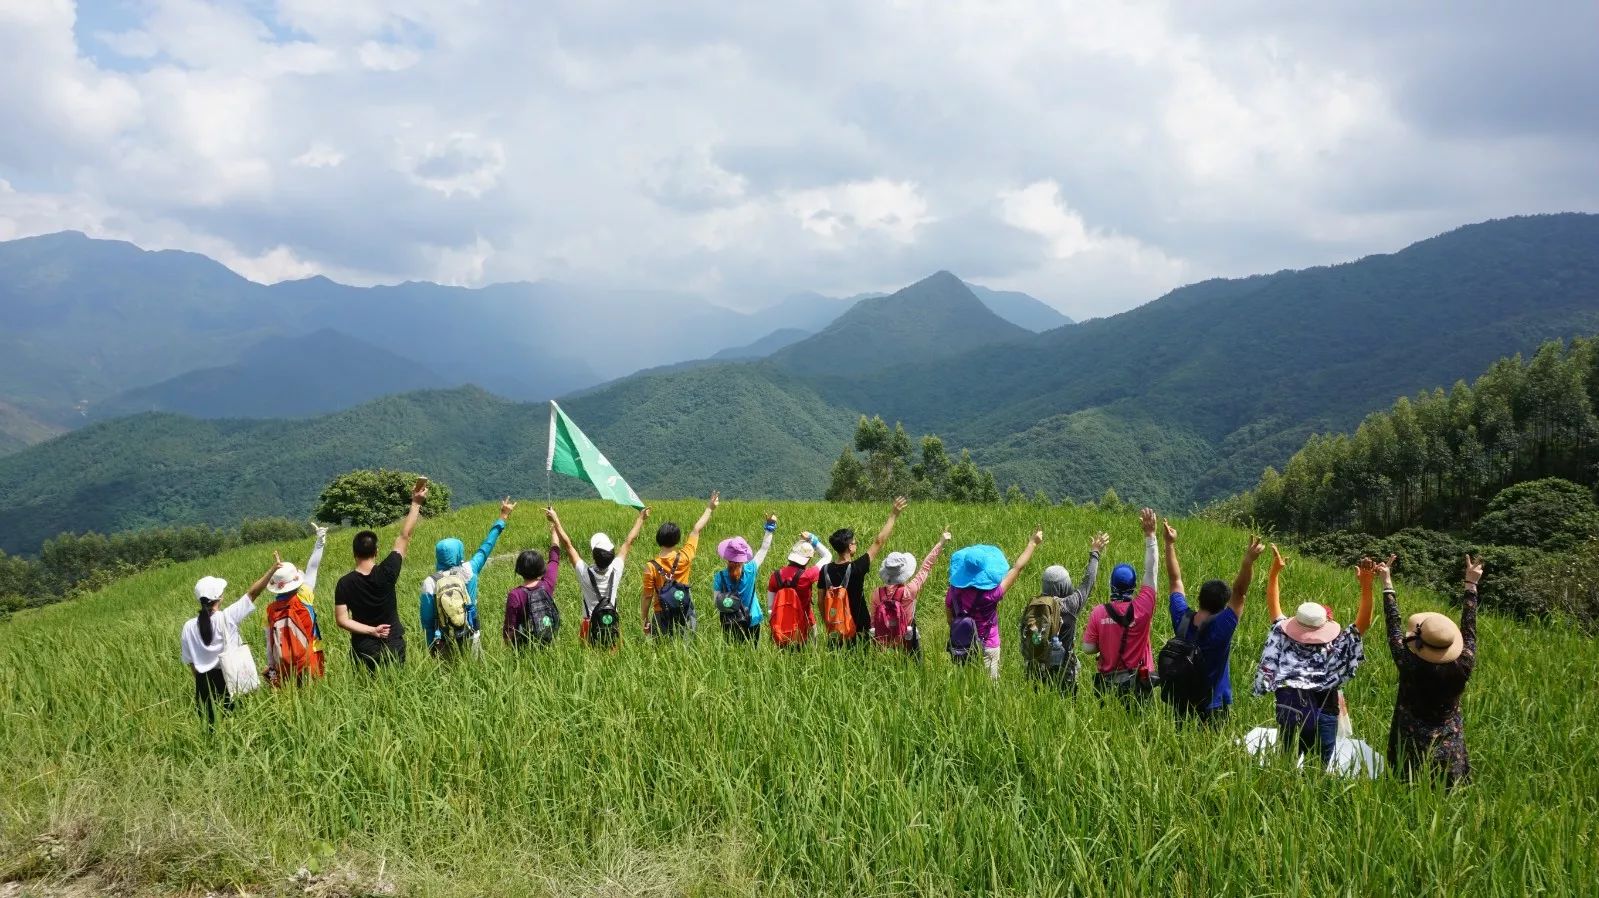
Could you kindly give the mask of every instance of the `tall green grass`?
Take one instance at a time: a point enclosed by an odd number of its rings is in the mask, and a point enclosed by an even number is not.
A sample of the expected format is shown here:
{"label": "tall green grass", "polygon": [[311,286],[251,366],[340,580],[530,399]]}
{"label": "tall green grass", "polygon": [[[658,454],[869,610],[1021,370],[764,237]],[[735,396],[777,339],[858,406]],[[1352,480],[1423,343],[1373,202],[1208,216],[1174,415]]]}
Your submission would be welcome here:
{"label": "tall green grass", "polygon": [[[1065,562],[1080,579],[1091,532],[1113,533],[1105,564],[1142,561],[1137,520],[1075,509],[912,506],[890,545],[922,556],[947,520],[959,544],[994,541],[1013,557],[1036,523],[1048,539],[1002,612],[1007,650],[1000,684],[943,657],[945,565],[937,567],[918,612],[928,650],[925,662],[813,649],[797,655],[724,643],[712,613],[692,644],[648,644],[637,631],[638,567],[648,553],[648,533],[631,561],[624,597],[625,645],[613,656],[577,646],[577,583],[564,566],[557,598],[569,615],[557,647],[517,656],[498,643],[502,598],[515,579],[507,557],[486,568],[481,592],[486,658],[445,668],[427,657],[417,640],[415,597],[439,537],[479,540],[495,512],[480,506],[422,524],[400,585],[413,662],[372,681],[352,670],[343,633],[332,626],[332,585],[349,566],[347,533],[331,538],[318,603],[330,644],[330,677],[306,689],[252,695],[209,736],[193,714],[191,674],[178,661],[177,636],[198,575],[220,574],[241,590],[268,562],[270,546],[145,573],[75,603],[24,613],[0,627],[0,685],[7,697],[0,740],[12,776],[0,802],[0,877],[67,877],[86,870],[113,880],[187,889],[277,882],[303,864],[344,866],[394,881],[411,894],[740,894],[1593,895],[1599,888],[1599,739],[1596,646],[1562,626],[1485,617],[1465,711],[1476,781],[1454,793],[1393,780],[1349,781],[1250,761],[1233,740],[1271,719],[1271,700],[1246,694],[1266,629],[1263,564],[1232,654],[1236,710],[1222,733],[1178,731],[1157,705],[1134,711],[1032,689],[1022,680],[1011,631],[1045,564]],[[1384,746],[1395,672],[1377,632],[1348,695],[1358,736]],[[1185,521],[1180,542],[1188,585],[1234,574],[1246,537],[1214,523]],[[767,571],[799,531],[854,526],[864,546],[881,523],[880,507],[781,503],[782,527]],[[1351,574],[1292,558],[1283,601],[1326,600],[1349,622],[1357,595]],[[709,526],[692,579],[707,608],[716,540],[737,533],[755,541],[767,505],[727,502]],[[575,541],[602,527],[619,538],[630,520],[626,509],[581,502],[561,508]],[[497,552],[547,545],[548,529],[531,501],[518,510]],[[691,522],[700,506],[667,502],[651,520]],[[1405,611],[1444,605],[1442,597],[1401,593]],[[259,611],[244,631],[262,659]],[[302,564],[309,544],[278,547]]]}

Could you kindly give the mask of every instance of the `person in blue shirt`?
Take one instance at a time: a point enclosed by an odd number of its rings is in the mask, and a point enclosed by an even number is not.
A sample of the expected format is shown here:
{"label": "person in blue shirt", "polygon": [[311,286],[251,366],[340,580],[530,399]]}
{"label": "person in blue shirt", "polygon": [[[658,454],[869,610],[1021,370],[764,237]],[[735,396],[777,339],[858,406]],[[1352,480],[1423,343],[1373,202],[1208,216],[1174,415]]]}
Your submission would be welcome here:
{"label": "person in blue shirt", "polygon": [[[452,537],[441,540],[435,545],[436,569],[422,584],[419,606],[420,621],[432,652],[437,655],[449,655],[468,648],[476,655],[481,652],[477,607],[479,575],[492,553],[516,504],[507,497],[501,503],[500,514],[477,550],[469,560],[464,557],[464,544],[460,539]],[[464,632],[446,634],[436,612],[435,594],[439,583],[450,576],[458,576],[465,581],[465,587],[469,601],[466,606],[467,625]]]}
{"label": "person in blue shirt", "polygon": [[747,541],[739,535],[722,541],[718,547],[718,555],[727,562],[727,566],[713,575],[713,596],[726,634],[730,640],[758,643],[764,616],[762,605],[757,599],[758,573],[768,554],[777,525],[777,515],[768,513],[764,525],[764,534],[759,549],[752,551]]}
{"label": "person in blue shirt", "polygon": [[1198,609],[1191,609],[1187,600],[1176,548],[1177,532],[1169,521],[1164,522],[1165,563],[1170,585],[1169,610],[1174,632],[1182,633],[1184,620],[1192,610],[1193,622],[1192,639],[1200,649],[1203,672],[1210,685],[1210,701],[1193,712],[1202,724],[1217,725],[1225,720],[1232,702],[1229,660],[1231,645],[1242,615],[1253,576],[1253,565],[1265,548],[1259,537],[1252,537],[1232,585],[1218,579],[1205,581],[1198,595]]}

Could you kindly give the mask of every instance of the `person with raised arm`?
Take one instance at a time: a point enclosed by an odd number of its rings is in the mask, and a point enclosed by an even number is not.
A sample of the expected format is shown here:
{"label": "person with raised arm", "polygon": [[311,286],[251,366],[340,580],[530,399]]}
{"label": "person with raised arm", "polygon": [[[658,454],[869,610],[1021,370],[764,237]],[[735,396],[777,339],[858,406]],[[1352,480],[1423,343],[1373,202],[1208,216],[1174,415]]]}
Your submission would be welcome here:
{"label": "person with raised arm", "polygon": [[561,624],[561,615],[553,597],[558,583],[561,552],[561,530],[554,507],[546,507],[545,515],[550,527],[548,556],[536,549],[526,549],[519,552],[514,562],[514,569],[522,583],[508,591],[502,623],[502,637],[505,643],[515,649],[543,646],[554,642]]}
{"label": "person with raised arm", "polygon": [[690,578],[701,534],[719,504],[719,491],[713,491],[705,508],[686,539],[682,535],[679,525],[669,521],[659,526],[655,539],[660,552],[646,564],[643,571],[643,599],[641,609],[642,625],[646,635],[668,636],[692,634],[698,625],[690,589]]}
{"label": "person with raised arm", "polygon": [[[820,581],[824,596],[829,589],[843,589],[847,595],[849,614],[848,627],[830,627],[835,643],[844,646],[860,645],[869,638],[870,622],[870,609],[865,596],[865,580],[871,568],[872,558],[880,556],[908,503],[904,496],[894,498],[886,521],[864,554],[857,555],[856,533],[851,528],[841,528],[832,533],[827,540],[833,551],[833,561],[823,569]],[[839,630],[848,630],[851,635],[846,636]]]}
{"label": "person with raised arm", "polygon": [[1100,695],[1115,695],[1127,700],[1143,700],[1151,694],[1154,659],[1150,639],[1156,592],[1158,553],[1156,534],[1157,516],[1152,508],[1141,509],[1140,520],[1145,538],[1144,576],[1140,585],[1136,570],[1129,564],[1118,564],[1111,573],[1111,600],[1092,609],[1083,637],[1083,650],[1098,657],[1095,688]]}
{"label": "person with raised arm", "polygon": [[1372,612],[1370,590],[1364,590],[1354,626],[1346,631],[1332,618],[1325,605],[1313,601],[1300,604],[1292,618],[1282,616],[1278,579],[1285,564],[1275,551],[1267,589],[1268,608],[1274,618],[1253,683],[1254,695],[1274,694],[1279,747],[1301,757],[1317,749],[1324,767],[1332,763],[1337,746],[1339,723],[1339,697],[1343,685],[1351,679],[1364,659],[1362,629],[1369,626]]}
{"label": "person with raised arm", "polygon": [[451,658],[466,652],[481,654],[480,631],[478,616],[479,575],[490,557],[516,506],[507,495],[500,505],[499,513],[476,552],[469,559],[465,557],[464,544],[458,537],[440,539],[435,545],[436,569],[422,582],[419,600],[419,618],[431,652],[440,657]]}
{"label": "person with raised arm", "polygon": [[321,678],[325,672],[325,650],[319,622],[314,606],[314,593],[329,528],[317,525],[313,548],[303,573],[292,563],[279,560],[268,584],[268,591],[275,597],[266,607],[267,678],[274,687],[290,684],[302,685],[306,678]]}
{"label": "person with raised arm", "polygon": [[832,555],[815,534],[806,531],[792,547],[786,558],[786,564],[770,576],[768,583],[767,612],[774,644],[783,649],[800,649],[808,643],[816,627],[812,603],[813,591],[824,567],[832,561]]}
{"label": "person with raised arm", "polygon": [[998,606],[1032,558],[1044,538],[1043,529],[1036,529],[1017,558],[1015,566],[1010,566],[1001,550],[991,545],[975,545],[957,551],[951,557],[945,607],[950,633],[947,649],[956,664],[968,663],[974,656],[976,647],[980,644],[983,662],[990,678],[996,681],[1000,676],[1001,642],[998,620]]}
{"label": "person with raised arm", "polygon": [[355,662],[371,672],[388,663],[404,663],[406,658],[405,630],[397,611],[396,585],[428,491],[428,478],[422,477],[416,482],[408,512],[388,556],[378,562],[378,535],[372,530],[361,530],[351,539],[355,568],[340,578],[335,589],[335,615],[338,626],[351,634],[351,652]]}
{"label": "person with raised arm", "polygon": [[1403,626],[1389,564],[1376,567],[1383,584],[1383,602],[1390,651],[1398,670],[1398,687],[1387,747],[1388,765],[1410,780],[1426,774],[1440,775],[1448,788],[1470,782],[1471,770],[1459,700],[1475,668],[1476,622],[1483,565],[1481,558],[1466,555],[1460,625],[1441,613],[1431,612],[1414,613]]}
{"label": "person with raised arm", "polygon": [[281,562],[275,556],[273,565],[247,589],[245,594],[221,611],[216,610],[227,589],[227,582],[220,577],[206,576],[196,582],[193,593],[200,606],[195,617],[185,620],[180,631],[180,658],[194,675],[197,712],[209,730],[214,727],[216,718],[215,704],[220,698],[225,712],[233,710],[233,702],[222,667],[222,657],[227,647],[240,643],[239,624],[253,611],[255,599],[266,589],[269,580]]}
{"label": "person with raised arm", "polygon": [[879,575],[885,584],[877,589],[872,605],[871,636],[883,647],[903,651],[913,657],[920,658],[919,630],[915,625],[915,616],[920,589],[924,586],[944,546],[951,538],[950,528],[947,524],[943,529],[939,540],[933,545],[919,566],[914,556],[903,552],[889,553],[880,564]]}
{"label": "person with raised arm", "polygon": [[1076,650],[1079,618],[1097,582],[1101,554],[1110,541],[1109,533],[1102,532],[1091,538],[1089,556],[1081,586],[1075,586],[1069,570],[1061,565],[1050,565],[1042,573],[1042,595],[1024,609],[1021,622],[1024,670],[1029,677],[1041,683],[1052,683],[1065,694],[1076,695],[1080,664]]}
{"label": "person with raised arm", "polygon": [[1173,697],[1187,684],[1163,682],[1163,690],[1179,715],[1196,717],[1202,724],[1216,725],[1225,720],[1232,703],[1229,660],[1232,642],[1241,618],[1253,577],[1253,565],[1265,549],[1259,537],[1252,536],[1231,586],[1219,578],[1206,581],[1199,590],[1197,610],[1189,607],[1177,551],[1178,533],[1169,520],[1163,523],[1163,542],[1169,594],[1169,612],[1175,635],[1197,647],[1199,655],[1198,675],[1202,681],[1195,690],[1198,700],[1194,703]]}
{"label": "person with raised arm", "polygon": [[729,537],[718,545],[718,554],[728,565],[713,575],[713,596],[724,633],[730,640],[758,644],[762,624],[765,618],[761,603],[757,596],[759,569],[768,555],[777,526],[777,515],[769,512],[764,522],[762,539],[758,549],[753,550],[742,536]]}
{"label": "person with raised arm", "polygon": [[580,640],[585,644],[603,648],[615,647],[620,637],[616,609],[628,555],[650,514],[650,508],[639,509],[630,529],[619,548],[604,531],[594,533],[589,540],[591,563],[586,562],[577,551],[553,508],[548,510],[558,540],[572,561],[582,600],[582,621],[580,625]]}

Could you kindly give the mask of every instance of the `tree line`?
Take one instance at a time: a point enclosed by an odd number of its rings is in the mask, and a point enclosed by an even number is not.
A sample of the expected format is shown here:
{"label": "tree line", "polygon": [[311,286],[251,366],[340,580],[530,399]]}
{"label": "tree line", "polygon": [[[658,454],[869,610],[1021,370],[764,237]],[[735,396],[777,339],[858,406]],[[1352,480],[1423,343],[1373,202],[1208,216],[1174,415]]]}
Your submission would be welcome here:
{"label": "tree line", "polygon": [[1350,529],[1382,537],[1413,526],[1443,531],[1464,531],[1483,517],[1493,499],[1509,486],[1526,481],[1555,477],[1592,487],[1599,462],[1599,347],[1593,339],[1547,342],[1527,362],[1519,355],[1498,360],[1470,386],[1462,380],[1447,392],[1441,388],[1397,401],[1391,409],[1370,414],[1353,434],[1314,435],[1280,471],[1268,467],[1254,490],[1216,505],[1221,516],[1255,521],[1274,529],[1307,535]]}

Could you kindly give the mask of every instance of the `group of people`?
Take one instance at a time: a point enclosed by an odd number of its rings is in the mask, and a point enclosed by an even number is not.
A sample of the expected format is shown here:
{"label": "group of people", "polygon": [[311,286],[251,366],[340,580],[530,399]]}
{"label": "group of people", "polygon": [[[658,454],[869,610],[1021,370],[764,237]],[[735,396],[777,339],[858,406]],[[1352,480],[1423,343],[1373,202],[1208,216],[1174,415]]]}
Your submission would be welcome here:
{"label": "group of people", "polygon": [[[1081,584],[1059,563],[1043,570],[1040,592],[1022,607],[1017,630],[1025,676],[1069,694],[1077,691],[1082,655],[1094,659],[1094,692],[1136,705],[1159,692],[1183,721],[1212,726],[1225,719],[1233,702],[1229,660],[1263,544],[1252,538],[1232,581],[1207,579],[1190,605],[1178,555],[1178,532],[1146,507],[1139,516],[1145,540],[1143,573],[1120,563],[1109,574],[1109,600],[1089,606],[1109,534],[1093,535]],[[1375,583],[1381,581],[1389,647],[1400,677],[1387,754],[1389,765],[1407,776],[1430,769],[1452,786],[1470,778],[1459,702],[1474,665],[1479,559],[1466,557],[1462,623],[1437,613],[1415,614],[1402,624],[1392,580],[1393,558],[1359,563],[1360,604],[1350,628],[1339,625],[1330,606],[1309,600],[1285,616],[1279,594],[1284,557],[1273,545],[1266,596],[1270,627],[1253,682],[1253,693],[1275,696],[1277,743],[1289,752],[1332,761],[1343,691],[1364,660],[1363,640],[1372,620]],[[766,516],[757,549],[742,535],[721,540],[716,552],[725,564],[711,578],[712,606],[728,639],[756,646],[764,629],[780,649],[796,649],[817,638],[839,648],[877,647],[919,659],[922,643],[915,624],[918,597],[951,536],[947,526],[921,559],[901,550],[882,555],[908,502],[900,497],[864,553],[852,529],[838,529],[825,540],[803,532],[760,590],[760,576],[779,526],[776,514]],[[182,627],[182,658],[194,672],[200,714],[213,723],[216,702],[232,703],[226,655],[242,644],[237,630],[263,591],[273,596],[267,607],[267,679],[278,687],[323,675],[325,653],[312,595],[327,530],[320,528],[305,571],[279,558],[235,603],[218,610],[227,584],[217,577],[202,578],[194,588],[201,610]],[[551,643],[563,626],[554,596],[563,557],[572,563],[581,596],[580,641],[610,651],[620,646],[620,598],[628,556],[651,513],[643,507],[619,546],[604,532],[593,533],[585,560],[552,507],[545,510],[551,534],[548,550],[526,549],[515,555],[518,584],[507,594],[501,638],[510,648],[525,649]],[[405,629],[398,615],[396,584],[428,490],[421,480],[390,552],[380,560],[378,534],[364,529],[353,537],[354,567],[335,586],[335,621],[350,634],[352,658],[368,670],[406,661]],[[951,554],[944,612],[949,632],[946,650],[955,664],[981,663],[992,679],[1001,676],[1000,606],[1045,539],[1035,531],[1012,565],[995,545],[972,545]],[[429,650],[443,659],[481,653],[479,578],[516,507],[509,497],[473,556],[456,537],[435,544],[435,570],[422,584],[418,613]],[[694,633],[700,624],[691,578],[702,534],[720,503],[715,492],[686,536],[676,522],[662,523],[655,532],[656,553],[642,566],[640,621],[647,638],[670,639]],[[1164,560],[1172,634],[1156,656],[1152,640],[1160,560]],[[867,593],[874,557],[878,584]],[[1079,643],[1078,621],[1088,608]]]}

